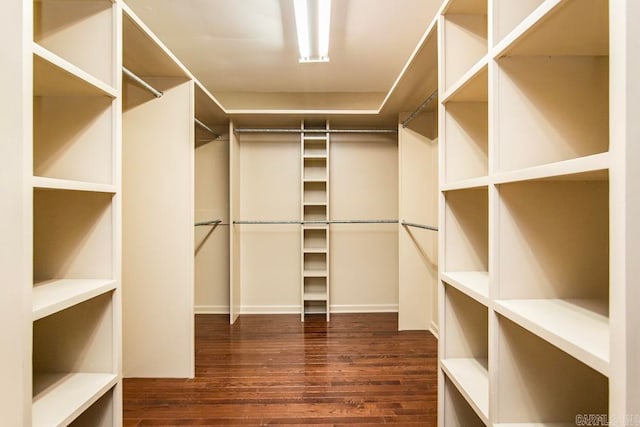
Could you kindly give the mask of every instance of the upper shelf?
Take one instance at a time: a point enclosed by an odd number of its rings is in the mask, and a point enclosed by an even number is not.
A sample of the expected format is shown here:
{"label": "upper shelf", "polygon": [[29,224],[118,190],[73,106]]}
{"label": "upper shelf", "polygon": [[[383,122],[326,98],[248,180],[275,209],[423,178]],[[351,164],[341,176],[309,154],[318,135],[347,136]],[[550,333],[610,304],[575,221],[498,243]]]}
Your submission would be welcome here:
{"label": "upper shelf", "polygon": [[34,96],[108,96],[114,98],[117,96],[117,91],[112,87],[74,65],[38,44],[34,42],[33,46],[34,62]]}
{"label": "upper shelf", "polygon": [[570,55],[593,56],[607,56],[609,49],[608,0],[547,0],[536,9],[499,42],[494,51],[496,57],[519,55],[544,56],[563,56]]}

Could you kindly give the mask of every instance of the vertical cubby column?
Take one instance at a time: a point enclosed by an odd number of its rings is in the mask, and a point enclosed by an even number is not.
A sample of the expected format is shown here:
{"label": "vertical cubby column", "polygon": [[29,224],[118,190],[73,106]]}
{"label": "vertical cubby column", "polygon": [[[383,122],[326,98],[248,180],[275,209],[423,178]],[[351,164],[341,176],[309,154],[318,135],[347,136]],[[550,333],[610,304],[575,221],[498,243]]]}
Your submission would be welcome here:
{"label": "vertical cubby column", "polygon": [[32,298],[33,342],[32,378],[33,384],[32,425],[77,425],[112,426],[121,424],[120,311],[120,168],[118,164],[120,156],[120,89],[119,4],[104,0],[72,1],[37,1],[33,1],[33,167],[32,174],[33,208],[33,286]]}
{"label": "vertical cubby column", "polygon": [[[329,159],[329,133],[321,131],[328,129],[328,123],[316,124],[303,121],[301,137],[301,172],[302,190],[301,217],[303,222],[301,251],[302,261],[301,318],[303,322],[306,314],[325,313],[328,322],[330,315],[329,280],[329,201],[328,163]],[[303,132],[310,129],[313,132]]]}

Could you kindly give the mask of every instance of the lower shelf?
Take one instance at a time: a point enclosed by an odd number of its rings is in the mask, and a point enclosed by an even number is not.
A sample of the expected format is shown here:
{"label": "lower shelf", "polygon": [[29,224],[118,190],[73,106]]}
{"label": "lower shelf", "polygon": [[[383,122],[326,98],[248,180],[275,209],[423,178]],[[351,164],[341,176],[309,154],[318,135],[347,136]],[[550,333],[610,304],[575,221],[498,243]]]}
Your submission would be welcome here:
{"label": "lower shelf", "polygon": [[114,290],[116,286],[116,282],[110,279],[100,280],[66,279],[52,280],[35,284],[33,289],[32,308],[32,316],[34,321],[42,318],[107,292]]}
{"label": "lower shelf", "polygon": [[305,301],[326,301],[327,297],[326,293],[322,292],[305,292],[303,297]]}
{"label": "lower shelf", "polygon": [[305,270],[303,273],[303,277],[308,277],[306,278],[315,277],[327,277],[327,271],[325,270]]}
{"label": "lower shelf", "polygon": [[465,272],[444,272],[440,275],[442,280],[484,305],[487,306],[489,297],[489,273],[481,271],[467,271]]}
{"label": "lower shelf", "polygon": [[489,426],[488,412],[489,404],[489,391],[488,368],[487,359],[461,358],[445,359],[441,360],[441,366],[450,381],[455,384],[459,391],[483,422]]}
{"label": "lower shelf", "polygon": [[87,409],[117,383],[117,378],[116,374],[102,373],[64,373],[60,374],[54,374],[38,375],[34,377],[32,413],[32,426],[64,426],[69,424]]}
{"label": "lower shelf", "polygon": [[496,311],[557,347],[604,375],[608,377],[609,365],[609,328],[608,305],[606,300],[573,299],[536,299],[532,300],[500,300],[496,302]]}

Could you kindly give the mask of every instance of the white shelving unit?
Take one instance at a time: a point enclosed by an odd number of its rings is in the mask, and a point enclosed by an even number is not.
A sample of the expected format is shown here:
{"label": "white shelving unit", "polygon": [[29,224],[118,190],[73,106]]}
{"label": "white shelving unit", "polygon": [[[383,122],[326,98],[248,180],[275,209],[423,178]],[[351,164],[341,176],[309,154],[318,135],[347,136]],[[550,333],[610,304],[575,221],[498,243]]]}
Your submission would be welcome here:
{"label": "white shelving unit", "polygon": [[33,168],[31,186],[33,194],[33,284],[32,293],[33,349],[32,376],[33,383],[32,426],[66,425],[74,423],[98,426],[121,425],[120,308],[119,256],[120,252],[120,182],[118,162],[120,150],[119,123],[119,50],[118,46],[119,8],[116,2],[95,0],[79,2],[33,1]]}
{"label": "white shelving unit", "polygon": [[[629,371],[613,364],[616,356],[634,354],[635,341],[618,339],[632,317],[623,307],[629,284],[622,280],[625,262],[613,255],[623,256],[624,227],[618,222],[626,214],[620,203],[632,187],[624,183],[624,155],[630,142],[621,137],[628,123],[613,113],[613,108],[621,109],[629,95],[609,75],[621,77],[634,60],[613,56],[613,45],[626,43],[627,34],[612,27],[618,25],[625,2],[601,0],[448,0],[442,7],[439,20],[439,90],[442,95],[439,108],[441,217],[440,222],[440,345],[439,426],[574,426],[578,414],[602,414],[622,420],[632,406],[627,402],[638,388],[629,384]],[[617,22],[609,16],[617,12]]]}
{"label": "white shelving unit", "polygon": [[[301,264],[302,268],[301,279],[301,319],[303,322],[306,314],[325,313],[327,322],[330,318],[329,279],[329,224],[306,224],[302,226],[301,241]],[[302,132],[301,137],[301,181],[302,185],[301,204],[301,217],[303,221],[325,221],[329,219],[329,153],[330,133],[318,132]],[[301,125],[303,129],[317,130],[329,129],[329,122],[311,123],[303,121]]]}

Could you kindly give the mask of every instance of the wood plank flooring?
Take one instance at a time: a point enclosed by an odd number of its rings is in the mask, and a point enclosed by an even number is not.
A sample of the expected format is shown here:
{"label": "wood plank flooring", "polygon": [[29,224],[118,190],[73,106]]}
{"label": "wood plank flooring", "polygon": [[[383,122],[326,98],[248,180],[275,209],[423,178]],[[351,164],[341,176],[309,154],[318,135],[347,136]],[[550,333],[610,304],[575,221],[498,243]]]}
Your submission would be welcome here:
{"label": "wood plank flooring", "polygon": [[335,314],[327,324],[322,316],[309,316],[303,324],[298,315],[242,315],[234,325],[228,325],[228,315],[196,315],[196,378],[191,380],[143,379],[124,379],[124,426],[169,425],[189,426],[196,425],[262,426],[271,425],[302,426],[371,426],[382,425],[430,427],[436,425],[437,399],[437,341],[428,331],[397,332],[397,314]]}

